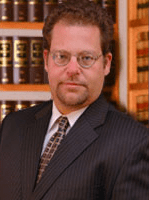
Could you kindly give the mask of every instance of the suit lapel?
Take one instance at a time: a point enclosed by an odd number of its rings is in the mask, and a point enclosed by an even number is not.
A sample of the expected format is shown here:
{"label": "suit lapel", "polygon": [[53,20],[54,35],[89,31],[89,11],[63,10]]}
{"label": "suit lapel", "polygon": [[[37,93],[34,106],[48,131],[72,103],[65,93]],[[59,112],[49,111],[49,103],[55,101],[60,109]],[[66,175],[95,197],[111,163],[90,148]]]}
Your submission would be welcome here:
{"label": "suit lapel", "polygon": [[38,200],[42,199],[43,195],[49,190],[52,185],[57,179],[67,168],[78,156],[80,156],[83,151],[92,143],[98,138],[98,136],[94,129],[97,126],[99,126],[104,123],[105,118],[108,108],[108,104],[102,99],[104,98],[98,98],[100,99],[87,109],[84,114],[80,117],[63,141],[50,162],[48,167],[47,168],[40,181],[36,187],[30,199],[31,200]]}
{"label": "suit lapel", "polygon": [[34,188],[35,181],[38,168],[39,161],[41,153],[42,146],[45,134],[46,134],[47,129],[49,121],[51,114],[51,106],[47,108],[45,113],[45,108],[43,109],[39,112],[37,114],[35,117],[34,121],[25,128],[23,129],[24,133],[23,143],[22,148],[22,164],[21,162],[22,171],[21,169],[22,175],[22,190],[23,198],[24,200],[28,199],[28,195],[30,195]]}

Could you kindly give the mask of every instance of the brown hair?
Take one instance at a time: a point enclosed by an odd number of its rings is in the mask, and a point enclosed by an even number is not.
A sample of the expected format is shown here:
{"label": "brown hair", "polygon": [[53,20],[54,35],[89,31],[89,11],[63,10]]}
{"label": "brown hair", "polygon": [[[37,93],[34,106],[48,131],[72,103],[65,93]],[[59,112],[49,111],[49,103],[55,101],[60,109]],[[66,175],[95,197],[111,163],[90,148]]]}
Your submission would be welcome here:
{"label": "brown hair", "polygon": [[49,14],[45,21],[45,23],[43,29],[43,48],[46,49],[50,50],[51,39],[52,35],[52,31],[54,27],[54,25],[60,21],[62,21],[70,25],[94,25],[98,27],[100,31],[101,35],[101,46],[103,55],[104,55],[109,52],[110,52],[110,46],[111,42],[113,39],[113,23],[112,18],[108,15],[107,11],[98,4],[88,0],[70,0],[67,2],[58,4],[49,11]]}

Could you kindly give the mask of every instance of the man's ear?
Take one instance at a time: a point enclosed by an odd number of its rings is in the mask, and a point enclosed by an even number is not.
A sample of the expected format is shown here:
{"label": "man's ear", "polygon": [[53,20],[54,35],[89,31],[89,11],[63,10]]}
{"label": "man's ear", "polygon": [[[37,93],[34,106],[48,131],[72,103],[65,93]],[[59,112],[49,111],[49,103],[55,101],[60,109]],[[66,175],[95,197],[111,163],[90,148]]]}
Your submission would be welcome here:
{"label": "man's ear", "polygon": [[104,60],[104,72],[105,76],[109,74],[110,72],[111,64],[112,58],[112,54],[110,52],[106,54]]}
{"label": "man's ear", "polygon": [[45,49],[43,52],[44,63],[44,67],[47,72],[48,72],[48,55],[49,51]]}

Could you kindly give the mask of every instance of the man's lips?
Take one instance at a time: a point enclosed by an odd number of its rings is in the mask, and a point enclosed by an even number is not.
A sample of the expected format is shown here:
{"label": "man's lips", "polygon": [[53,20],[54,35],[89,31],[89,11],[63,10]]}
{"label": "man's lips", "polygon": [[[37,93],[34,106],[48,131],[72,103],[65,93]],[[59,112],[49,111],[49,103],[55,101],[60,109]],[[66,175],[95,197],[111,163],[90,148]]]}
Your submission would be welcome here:
{"label": "man's lips", "polygon": [[72,82],[64,82],[61,84],[68,86],[72,87],[70,86],[74,87],[73,86],[75,87],[80,86],[84,86],[86,85],[82,83]]}

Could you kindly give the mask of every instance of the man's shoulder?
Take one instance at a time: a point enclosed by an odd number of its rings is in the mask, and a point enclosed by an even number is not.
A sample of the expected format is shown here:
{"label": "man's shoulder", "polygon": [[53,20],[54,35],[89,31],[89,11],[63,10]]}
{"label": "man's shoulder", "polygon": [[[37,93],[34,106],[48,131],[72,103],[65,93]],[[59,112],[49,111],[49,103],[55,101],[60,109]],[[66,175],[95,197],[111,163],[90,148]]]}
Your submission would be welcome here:
{"label": "man's shoulder", "polygon": [[144,132],[146,136],[146,132],[149,137],[149,129],[144,126],[144,125],[139,122],[132,116],[127,112],[123,112],[115,108],[111,105],[109,107],[109,111],[107,115],[107,119],[109,122],[109,128],[112,127],[114,128],[115,132],[120,130],[121,134],[128,135],[131,133],[131,135],[134,135],[134,137],[137,137],[137,135],[141,135],[144,136],[142,135]]}

